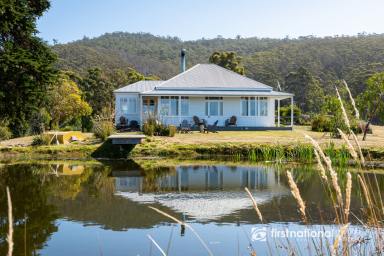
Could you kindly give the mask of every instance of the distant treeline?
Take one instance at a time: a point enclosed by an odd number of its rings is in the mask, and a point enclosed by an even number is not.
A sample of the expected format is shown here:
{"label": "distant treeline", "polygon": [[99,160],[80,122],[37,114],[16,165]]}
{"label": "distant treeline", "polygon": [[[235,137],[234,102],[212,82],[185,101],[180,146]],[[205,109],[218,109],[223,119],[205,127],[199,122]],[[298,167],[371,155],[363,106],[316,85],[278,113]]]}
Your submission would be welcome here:
{"label": "distant treeline", "polygon": [[[364,90],[366,79],[371,75],[384,70],[384,35],[366,35],[318,38],[310,36],[296,39],[277,39],[243,38],[231,39],[217,38],[208,40],[204,39],[193,41],[182,41],[175,37],[159,37],[146,33],[130,33],[116,32],[105,34],[99,37],[91,39],[85,38],[81,40],[66,44],[56,44],[53,48],[59,57],[58,68],[63,69],[71,69],[83,74],[88,68],[99,67],[104,70],[112,70],[119,68],[131,67],[146,75],[155,75],[163,79],[167,79],[178,73],[178,55],[181,48],[187,49],[187,63],[189,67],[198,63],[206,63],[213,52],[218,51],[233,51],[242,57],[246,75],[261,82],[274,86],[279,82],[284,88],[287,77],[292,73],[301,72],[300,69],[304,69],[317,80],[326,93],[333,92],[333,84],[340,79],[345,79],[350,86],[353,94],[357,95]],[[302,90],[292,91],[299,95]]]}

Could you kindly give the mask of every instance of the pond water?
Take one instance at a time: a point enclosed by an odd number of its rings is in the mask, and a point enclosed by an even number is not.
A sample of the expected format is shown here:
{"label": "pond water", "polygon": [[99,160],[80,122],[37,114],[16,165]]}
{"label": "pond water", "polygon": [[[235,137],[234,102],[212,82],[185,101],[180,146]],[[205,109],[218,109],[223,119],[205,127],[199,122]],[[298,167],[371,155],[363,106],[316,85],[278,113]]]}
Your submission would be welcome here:
{"label": "pond water", "polygon": [[[310,166],[299,165],[289,166],[223,162],[169,163],[163,160],[158,162],[141,160],[135,161],[106,163],[70,162],[61,161],[42,164],[32,163],[14,163],[0,166],[0,188],[5,192],[5,187],[9,186],[13,202],[15,255],[163,255],[152,240],[168,255],[208,255],[208,250],[214,255],[250,255],[253,249],[258,255],[275,254],[287,255],[291,249],[302,255],[316,254],[316,248],[328,253],[321,242],[327,241],[332,244],[339,231],[339,226],[334,225],[335,216],[330,197],[326,193],[317,171]],[[350,233],[361,241],[356,244],[356,250],[361,251],[361,246],[373,250],[373,231],[362,227],[357,218],[363,219],[364,208],[355,174],[353,176],[354,189],[352,194],[351,211],[355,217],[351,218]],[[307,207],[310,225],[301,224],[296,202],[290,192],[285,172],[288,168],[292,171]],[[4,193],[0,193],[0,254],[5,256],[7,249],[6,237],[7,231],[7,201]],[[207,249],[188,227],[183,227],[148,207],[154,207],[188,223],[201,238]],[[256,199],[265,222],[260,222],[243,187],[248,187]],[[369,174],[367,179],[376,179],[380,187],[384,188],[384,175]],[[340,183],[345,184],[345,171],[341,170],[339,174]]]}

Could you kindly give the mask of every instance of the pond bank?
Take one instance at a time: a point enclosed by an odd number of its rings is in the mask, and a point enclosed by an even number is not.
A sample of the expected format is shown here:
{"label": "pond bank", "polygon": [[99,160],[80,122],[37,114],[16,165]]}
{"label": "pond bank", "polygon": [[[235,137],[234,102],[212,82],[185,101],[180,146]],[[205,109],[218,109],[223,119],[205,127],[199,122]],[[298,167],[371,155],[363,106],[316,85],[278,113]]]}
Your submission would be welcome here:
{"label": "pond bank", "polygon": [[[116,145],[112,145],[109,140],[108,142],[89,145],[68,145],[36,146],[14,147],[4,147],[0,148],[0,161],[5,161],[12,158],[43,159],[90,159],[95,158],[110,159],[134,157],[157,157],[178,158],[191,159],[201,157],[228,157],[233,160],[264,161],[286,161],[309,162],[313,162],[313,153],[312,146],[306,143],[299,142],[288,144],[266,143],[249,143],[241,142],[209,143],[192,144],[172,143],[163,143],[163,141],[154,139],[147,139],[141,144],[134,147],[129,145],[123,147]],[[338,146],[332,143],[322,145],[323,149],[335,162],[346,163],[351,159],[347,149],[343,146]],[[362,149],[368,160],[379,162],[384,161],[384,147],[368,148]]]}

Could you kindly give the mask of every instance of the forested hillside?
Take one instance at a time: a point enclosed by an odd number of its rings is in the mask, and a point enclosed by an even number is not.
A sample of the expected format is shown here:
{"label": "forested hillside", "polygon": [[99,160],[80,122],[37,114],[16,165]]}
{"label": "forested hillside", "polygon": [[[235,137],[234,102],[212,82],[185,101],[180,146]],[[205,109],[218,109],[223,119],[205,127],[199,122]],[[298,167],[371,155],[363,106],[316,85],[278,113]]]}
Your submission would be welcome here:
{"label": "forested hillside", "polygon": [[181,48],[187,49],[187,63],[189,67],[197,63],[208,63],[209,56],[215,51],[233,51],[242,57],[246,75],[259,81],[275,86],[278,80],[284,89],[287,76],[291,73],[297,72],[300,68],[305,68],[321,85],[327,93],[337,79],[344,79],[350,84],[353,94],[358,94],[362,92],[366,80],[369,75],[384,70],[384,35],[365,35],[321,38],[311,37],[303,37],[296,39],[270,39],[248,38],[229,39],[219,38],[207,40],[188,41],[184,42],[177,38],[169,37],[159,37],[144,33],[129,33],[118,32],[106,34],[92,39],[85,38],[72,43],[55,45],[53,49],[59,54],[59,68],[76,70],[83,75],[88,68],[99,67],[104,70],[112,70],[119,68],[131,67],[147,75],[151,74],[166,79],[178,73],[178,53]]}

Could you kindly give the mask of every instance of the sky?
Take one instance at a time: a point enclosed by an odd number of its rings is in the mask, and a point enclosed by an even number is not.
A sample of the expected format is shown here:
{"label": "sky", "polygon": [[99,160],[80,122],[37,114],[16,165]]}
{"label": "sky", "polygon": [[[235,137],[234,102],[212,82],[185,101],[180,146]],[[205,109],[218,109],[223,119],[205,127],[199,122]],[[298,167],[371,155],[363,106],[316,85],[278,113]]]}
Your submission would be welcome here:
{"label": "sky", "polygon": [[235,38],[238,34],[242,37],[256,37],[283,38],[287,36],[291,38],[310,35],[319,36],[348,35],[355,35],[359,33],[384,33],[384,16],[382,12],[384,8],[384,0],[51,0],[51,8],[38,21],[39,36],[50,43],[55,39],[60,43],[64,43],[80,39],[86,36],[92,38],[108,32],[122,31],[127,32],[148,32],[155,35],[166,36],[176,36],[184,40],[194,40],[204,38],[214,38],[220,35],[226,38]]}

